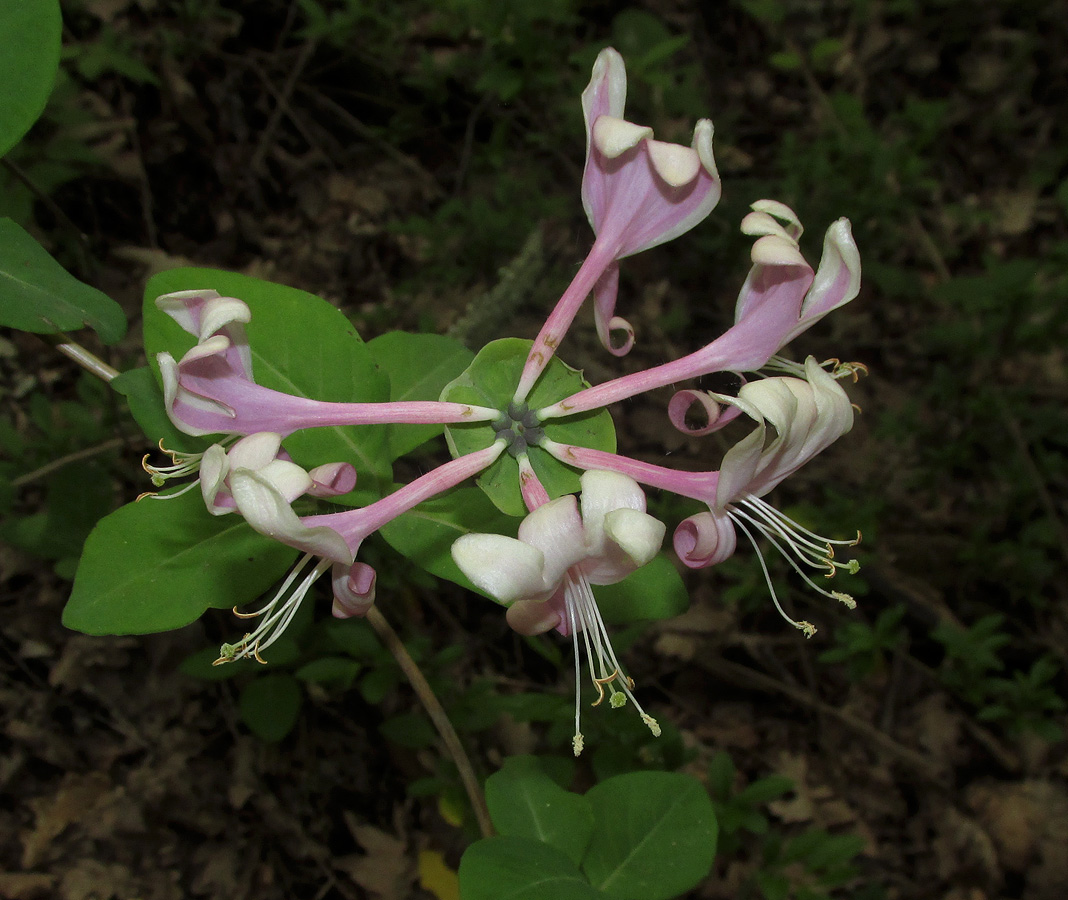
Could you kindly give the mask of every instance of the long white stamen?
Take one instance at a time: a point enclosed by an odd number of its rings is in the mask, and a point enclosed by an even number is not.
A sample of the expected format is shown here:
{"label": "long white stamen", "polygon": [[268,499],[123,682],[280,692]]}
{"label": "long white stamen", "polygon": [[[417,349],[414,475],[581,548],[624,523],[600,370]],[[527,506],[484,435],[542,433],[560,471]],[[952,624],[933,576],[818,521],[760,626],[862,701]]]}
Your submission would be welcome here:
{"label": "long white stamen", "polygon": [[[634,704],[642,720],[657,737],[662,732],[656,720],[645,712],[632,693],[633,682],[625,672],[618,660],[588,580],[580,570],[568,570],[565,583],[564,597],[575,650],[576,664],[579,657],[577,631],[582,630],[591,679],[598,694],[595,706],[602,701],[608,688],[611,706],[616,707],[624,704],[624,697]],[[576,737],[574,743],[576,756],[582,750],[582,737],[578,727],[579,717],[580,691],[576,689]],[[576,684],[580,680],[576,672]]]}
{"label": "long white stamen", "polygon": [[774,587],[763,555],[754,537],[741,518],[731,515],[732,521],[739,527],[749,540],[756,553],[774,604],[781,616],[792,625],[803,632],[807,638],[817,633],[815,627],[806,621],[797,622],[787,614],[781,605]]}
{"label": "long white stamen", "polygon": [[831,561],[814,562],[799,554],[796,547],[790,545],[797,555],[792,555],[783,548],[776,539],[776,534],[756,520],[737,509],[729,509],[728,514],[736,524],[740,525],[742,517],[755,527],[775,548],[785,559],[798,575],[815,591],[831,599],[839,600],[851,608],[855,608],[855,603],[850,595],[835,591],[829,591],[816,584],[800,566],[797,561],[798,558],[817,568],[829,569],[828,577],[834,574],[834,568],[835,564]]}
{"label": "long white stamen", "polygon": [[220,651],[220,658],[213,664],[217,665],[242,658],[253,658],[262,663],[260,653],[279,639],[295,617],[304,598],[317,579],[331,567],[333,561],[322,559],[307,573],[296,587],[292,587],[311,560],[317,558],[312,554],[305,554],[291,571],[268,603],[254,613],[236,613],[239,617],[246,618],[265,616],[253,632],[245,635],[237,644],[224,644]]}
{"label": "long white stamen", "polygon": [[[764,501],[750,496],[742,499],[731,505],[727,513],[743,515],[768,538],[774,542],[773,537],[782,538],[793,552],[794,558],[814,568],[824,570],[830,578],[839,569],[844,569],[851,574],[857,574],[861,565],[855,560],[840,562],[835,560],[833,546],[856,546],[860,538],[850,541],[829,539],[809,531]],[[746,507],[756,518],[747,515],[740,507]],[[777,544],[777,549],[791,559]]]}
{"label": "long white stamen", "polygon": [[574,604],[566,603],[569,625],[573,642],[573,652],[575,668],[575,731],[573,739],[573,751],[576,758],[581,754],[583,747],[583,738],[580,725],[581,701],[581,671],[578,638],[578,634]]}
{"label": "long white stamen", "polygon": [[862,539],[859,531],[856,538],[850,539],[835,540],[829,539],[806,528],[761,498],[750,495],[737,502],[758,508],[769,518],[781,523],[786,528],[792,532],[810,538],[814,545],[824,550],[826,545],[853,547],[858,545]]}

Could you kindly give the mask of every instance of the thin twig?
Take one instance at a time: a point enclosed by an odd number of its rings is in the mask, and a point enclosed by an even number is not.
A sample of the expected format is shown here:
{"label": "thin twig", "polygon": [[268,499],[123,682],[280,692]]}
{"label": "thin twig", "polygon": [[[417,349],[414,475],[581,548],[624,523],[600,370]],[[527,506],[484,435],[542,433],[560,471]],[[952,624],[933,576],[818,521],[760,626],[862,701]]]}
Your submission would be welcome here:
{"label": "thin twig", "polygon": [[469,758],[444,710],[421,671],[392,627],[376,607],[371,607],[366,617],[368,622],[404,672],[442,739],[456,766],[474,811],[480,830],[484,837],[491,837],[494,832],[482,790]]}
{"label": "thin twig", "polygon": [[14,488],[19,488],[49,475],[53,472],[70,464],[105,453],[123,446],[127,443],[125,439],[120,437],[111,439],[100,444],[77,451],[51,461],[37,469],[13,479],[10,485]]}
{"label": "thin twig", "polygon": [[292,112],[290,108],[290,102],[298,80],[311,58],[318,44],[318,40],[313,38],[308,40],[303,44],[280,92],[275,93],[276,104],[272,110],[269,120],[261,135],[258,145],[251,159],[250,168],[255,172],[261,172],[267,154],[283,115],[287,115],[292,119]]}
{"label": "thin twig", "polygon": [[716,676],[766,692],[780,694],[823,715],[829,716],[856,733],[866,738],[880,750],[906,764],[924,778],[940,786],[946,784],[945,776],[930,758],[899,742],[870,724],[818,699],[802,689],[796,688],[748,667],[726,660],[709,657],[698,661],[699,665]]}

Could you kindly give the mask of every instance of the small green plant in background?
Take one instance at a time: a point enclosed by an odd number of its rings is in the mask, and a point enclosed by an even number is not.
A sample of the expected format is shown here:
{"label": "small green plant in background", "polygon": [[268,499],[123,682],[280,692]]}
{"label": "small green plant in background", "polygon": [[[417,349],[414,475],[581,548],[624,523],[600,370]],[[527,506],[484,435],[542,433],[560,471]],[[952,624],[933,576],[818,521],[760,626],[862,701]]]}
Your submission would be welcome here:
{"label": "small green plant in background", "polygon": [[982,618],[967,628],[944,624],[935,629],[933,636],[944,648],[945,656],[939,671],[942,679],[948,688],[977,711],[978,719],[998,724],[1014,737],[1030,730],[1051,743],[1063,739],[1063,730],[1053,719],[1066,709],[1066,704],[1054,682],[1062,675],[1062,667],[1052,655],[1045,655],[1034,661],[1029,668],[1019,668],[1007,678],[999,675],[1008,668],[1001,652],[1012,643],[1012,636],[1005,631],[1006,616],[993,614]]}
{"label": "small green plant in background", "polygon": [[[709,764],[709,789],[720,830],[719,856],[723,862],[738,859],[746,860],[752,869],[741,896],[760,896],[767,900],[828,900],[837,890],[854,884],[859,872],[854,862],[865,846],[864,840],[857,834],[832,834],[814,827],[788,837],[770,824],[767,812],[768,804],[794,791],[794,782],[785,776],[772,774],[752,781],[742,789],[737,790],[738,773],[730,756],[719,750]],[[884,896],[879,885],[867,885],[864,896],[873,899]]]}
{"label": "small green plant in background", "polygon": [[836,646],[820,654],[819,661],[827,663],[846,663],[851,679],[861,679],[884,667],[888,656],[903,648],[908,634],[901,623],[906,610],[903,604],[881,611],[870,626],[865,622],[847,621],[836,628],[834,635]]}

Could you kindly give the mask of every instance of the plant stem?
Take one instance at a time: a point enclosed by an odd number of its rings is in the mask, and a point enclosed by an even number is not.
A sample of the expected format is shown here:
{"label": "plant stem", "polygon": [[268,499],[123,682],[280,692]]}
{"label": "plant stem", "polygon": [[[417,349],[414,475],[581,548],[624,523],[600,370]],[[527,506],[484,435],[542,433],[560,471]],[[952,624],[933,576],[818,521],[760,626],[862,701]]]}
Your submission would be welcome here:
{"label": "plant stem", "polygon": [[481,832],[484,837],[493,836],[494,832],[482,790],[469,758],[444,710],[423,674],[390,624],[376,607],[371,607],[365,618],[386,648],[393,656],[408,679],[442,739],[457,768],[470,801]]}
{"label": "plant stem", "polygon": [[46,334],[38,335],[42,340],[52,346],[71,359],[95,376],[108,383],[118,376],[120,372],[101,359],[70,339],[66,334]]}

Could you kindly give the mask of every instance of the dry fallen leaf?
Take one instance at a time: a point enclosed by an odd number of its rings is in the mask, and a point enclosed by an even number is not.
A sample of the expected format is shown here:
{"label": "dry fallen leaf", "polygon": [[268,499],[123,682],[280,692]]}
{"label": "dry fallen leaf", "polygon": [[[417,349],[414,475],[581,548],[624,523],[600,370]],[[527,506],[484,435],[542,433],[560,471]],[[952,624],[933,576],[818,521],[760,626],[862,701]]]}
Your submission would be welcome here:
{"label": "dry fallen leaf", "polygon": [[0,896],[6,900],[33,900],[40,897],[50,896],[56,879],[53,875],[38,873],[0,873]]}
{"label": "dry fallen leaf", "polygon": [[22,865],[23,869],[32,869],[44,858],[50,843],[70,825],[84,820],[93,815],[97,803],[111,788],[111,781],[103,773],[67,774],[54,797],[48,798],[39,797],[29,802],[35,813],[34,827],[22,835],[23,850]]}

